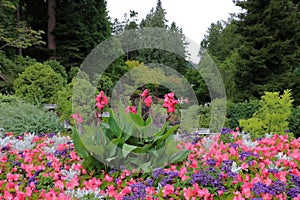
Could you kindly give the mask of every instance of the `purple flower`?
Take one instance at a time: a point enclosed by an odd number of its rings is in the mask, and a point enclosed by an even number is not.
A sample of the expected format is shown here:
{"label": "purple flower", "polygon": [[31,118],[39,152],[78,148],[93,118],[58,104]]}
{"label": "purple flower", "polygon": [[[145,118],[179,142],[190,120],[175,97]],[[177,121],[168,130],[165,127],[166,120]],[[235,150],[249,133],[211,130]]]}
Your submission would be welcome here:
{"label": "purple flower", "polygon": [[157,179],[161,176],[159,175],[164,175],[164,172],[162,168],[158,168],[154,169],[152,174],[153,178]]}
{"label": "purple flower", "polygon": [[296,187],[294,188],[290,188],[287,193],[287,195],[293,198],[297,197],[300,193],[300,187]]}
{"label": "purple flower", "polygon": [[51,161],[49,162],[47,162],[46,165],[47,167],[51,167],[52,163]]}
{"label": "purple flower", "polygon": [[148,179],[146,180],[147,186],[152,187],[152,186],[154,182],[154,180],[152,179]]}
{"label": "purple flower", "polygon": [[203,171],[201,171],[196,174],[192,174],[191,179],[191,181],[190,181],[192,184],[197,183],[205,187],[209,186],[212,187],[219,189],[217,190],[221,190],[225,191],[227,190],[221,181],[213,176],[207,172]]}
{"label": "purple flower", "polygon": [[221,128],[220,131],[221,134],[228,134],[232,132],[233,132],[233,130],[225,127],[223,128]]}
{"label": "purple flower", "polygon": [[34,173],[33,177],[34,176],[35,177],[39,175],[39,173],[40,173],[44,170],[42,169],[38,170]]}
{"label": "purple flower", "polygon": [[290,178],[291,182],[295,183],[293,184],[296,185],[298,187],[300,187],[300,177],[293,174],[290,174],[291,178],[291,180]]}
{"label": "purple flower", "polygon": [[235,149],[239,147],[239,144],[234,143],[230,143],[230,147],[231,147]]}
{"label": "purple flower", "polygon": [[212,159],[208,159],[206,162],[206,164],[207,164],[212,167],[216,165],[216,160]]}

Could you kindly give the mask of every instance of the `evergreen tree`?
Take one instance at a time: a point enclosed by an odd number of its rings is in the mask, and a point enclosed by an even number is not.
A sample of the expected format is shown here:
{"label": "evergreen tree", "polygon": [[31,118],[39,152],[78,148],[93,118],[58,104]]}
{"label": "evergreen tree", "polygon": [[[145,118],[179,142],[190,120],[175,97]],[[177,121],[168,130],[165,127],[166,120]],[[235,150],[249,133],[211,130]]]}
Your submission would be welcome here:
{"label": "evergreen tree", "polygon": [[[238,51],[237,68],[235,79],[236,86],[238,90],[237,95],[237,100],[261,97],[264,91],[281,91],[284,89],[291,89],[295,92],[299,87],[300,80],[295,75],[295,70],[299,68],[300,62],[300,50],[299,46],[300,32],[300,18],[299,7],[294,0],[255,0],[241,1],[235,1],[236,5],[244,9],[246,11],[239,14],[239,19],[237,23],[238,27],[238,31],[242,36],[243,44]],[[299,97],[294,96],[295,102],[299,103]]]}
{"label": "evergreen tree", "polygon": [[70,69],[71,66],[80,66],[84,59],[95,46],[106,39],[111,36],[111,28],[106,9],[106,2],[103,0],[99,1],[95,0],[90,1],[80,0],[74,0],[70,1],[57,1],[57,13],[56,17],[57,21],[56,27],[54,31],[54,34],[56,38],[56,46],[57,44],[56,56],[59,61]]}

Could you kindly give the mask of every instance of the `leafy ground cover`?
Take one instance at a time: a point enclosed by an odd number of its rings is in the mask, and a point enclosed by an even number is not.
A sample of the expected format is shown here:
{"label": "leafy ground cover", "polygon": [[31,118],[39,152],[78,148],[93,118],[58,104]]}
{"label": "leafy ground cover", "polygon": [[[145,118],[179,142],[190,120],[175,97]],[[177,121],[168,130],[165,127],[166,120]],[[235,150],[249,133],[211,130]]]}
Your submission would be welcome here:
{"label": "leafy ground cover", "polygon": [[300,144],[300,139],[289,139],[288,136],[268,135],[264,138],[252,141],[249,135],[223,128],[220,133],[210,137],[198,138],[191,142],[182,143],[177,147],[192,150],[187,159],[179,164],[167,165],[163,168],[156,168],[150,173],[144,173],[140,171],[123,169],[119,171],[112,170],[108,172],[89,171],[82,166],[80,157],[75,153],[72,141],[68,136],[61,136],[57,134],[35,135],[26,133],[22,136],[15,136],[11,133],[2,134],[0,141],[0,193],[1,199],[116,199],[236,199],[250,199],[254,200],[263,199],[300,199],[300,154],[299,150]]}

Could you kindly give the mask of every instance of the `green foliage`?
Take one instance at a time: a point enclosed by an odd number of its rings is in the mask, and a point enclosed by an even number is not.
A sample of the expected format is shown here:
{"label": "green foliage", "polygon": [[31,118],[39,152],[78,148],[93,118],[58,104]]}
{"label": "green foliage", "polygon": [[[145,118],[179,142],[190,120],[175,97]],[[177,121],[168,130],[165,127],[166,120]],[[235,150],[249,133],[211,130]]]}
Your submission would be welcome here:
{"label": "green foliage", "polygon": [[45,65],[47,65],[51,67],[56,73],[61,75],[62,78],[66,81],[67,81],[67,74],[64,66],[61,65],[58,61],[54,60],[49,60],[42,63]]}
{"label": "green foliage", "polygon": [[[72,100],[73,106],[73,113],[80,113],[81,116],[82,114],[83,119],[91,119],[94,117],[95,103],[95,89],[92,85],[89,80],[89,77],[85,72],[79,71],[77,76],[72,82],[73,87],[72,92],[73,92],[71,102]],[[66,93],[68,97],[70,95]],[[66,110],[68,112],[69,112],[67,108]]]}
{"label": "green foliage", "polygon": [[285,90],[283,94],[279,96],[279,92],[265,92],[265,95],[261,97],[261,99],[259,102],[260,108],[253,114],[252,118],[239,120],[240,126],[247,132],[249,132],[252,138],[256,138],[264,136],[265,133],[273,133],[284,134],[284,131],[288,129],[288,117],[290,116],[292,109],[292,104],[293,100],[292,99],[290,90]]}
{"label": "green foliage", "polygon": [[53,70],[50,66],[41,64],[42,63],[37,63],[27,68],[15,81],[14,86],[16,96],[20,97],[31,103],[43,104],[50,103],[56,103],[57,93],[63,86],[64,81],[62,77]]}
{"label": "green foliage", "polygon": [[289,129],[293,134],[294,132],[294,134],[296,138],[300,137],[300,106],[297,107],[292,109],[292,112],[289,118],[288,117]]}
{"label": "green foliage", "polygon": [[32,65],[37,62],[33,59],[29,57],[16,56],[11,58],[7,57],[7,56],[4,51],[0,51],[0,92],[6,94],[12,94],[13,92],[13,83],[16,78],[17,78],[18,74],[18,73],[22,73],[28,66]]}
{"label": "green foliage", "polygon": [[27,48],[33,45],[44,44],[46,43],[42,40],[42,35],[44,32],[40,30],[37,31],[28,26],[25,21],[16,20],[15,17],[15,13],[16,13],[19,2],[15,0],[11,1],[3,0],[1,1],[0,2],[0,16],[1,20],[0,25],[0,50],[8,46],[18,48]]}
{"label": "green foliage", "polygon": [[252,117],[255,112],[259,109],[259,101],[257,100],[252,100],[250,101],[246,101],[238,103],[228,103],[227,116],[226,114],[227,120],[226,128],[227,127],[231,128],[233,129],[237,127],[239,127],[239,120],[244,119],[248,119]]}
{"label": "green foliage", "polygon": [[14,95],[4,95],[0,93],[0,103],[15,103],[19,101],[20,100],[22,100]]}
{"label": "green foliage", "polygon": [[58,113],[60,120],[60,122],[62,122],[66,119],[69,123],[71,121],[72,109],[72,99],[73,91],[74,79],[73,81],[61,89],[57,94],[57,105],[56,112]]}
{"label": "green foliage", "polygon": [[14,101],[9,102],[0,102],[0,127],[5,129],[5,131],[9,131],[14,133],[23,134],[24,132],[39,133],[46,133],[57,132],[62,130],[62,125],[58,121],[57,117],[54,113],[50,112],[45,113],[43,110],[37,107],[26,102],[20,101]]}

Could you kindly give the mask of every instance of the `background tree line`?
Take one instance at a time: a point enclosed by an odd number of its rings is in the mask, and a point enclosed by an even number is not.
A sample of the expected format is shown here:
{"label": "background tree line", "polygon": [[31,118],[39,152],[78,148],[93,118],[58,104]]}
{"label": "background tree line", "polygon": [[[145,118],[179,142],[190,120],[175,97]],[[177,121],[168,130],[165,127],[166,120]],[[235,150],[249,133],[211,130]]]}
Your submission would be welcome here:
{"label": "background tree line", "polygon": [[[0,88],[1,94],[14,94],[31,102],[54,103],[59,103],[66,108],[60,108],[63,116],[67,116],[71,112],[70,105],[72,94],[73,79],[84,59],[95,46],[113,35],[132,29],[137,31],[145,27],[158,27],[178,33],[179,37],[165,43],[164,45],[171,45],[178,42],[182,54],[178,55],[158,49],[144,49],[128,52],[128,44],[120,44],[120,48],[124,52],[123,56],[115,61],[106,71],[97,84],[99,88],[109,93],[121,76],[137,65],[126,61],[130,60],[142,63],[159,63],[173,68],[180,73],[192,84],[199,102],[204,103],[210,101],[210,97],[206,84],[201,75],[186,61],[187,53],[185,49],[187,44],[184,32],[175,22],[169,23],[166,17],[166,11],[163,7],[162,2],[158,0],[156,6],[150,10],[147,16],[139,21],[138,12],[132,10],[122,19],[110,19],[105,0],[39,0],[35,1],[23,0],[1,0],[0,5]],[[212,23],[200,45],[199,54],[203,56],[209,54],[217,65],[221,73],[225,84],[227,96],[230,101],[236,103],[259,99],[267,91],[277,91],[282,92],[286,89],[291,89],[295,106],[299,105],[300,101],[299,87],[300,81],[300,21],[299,2],[295,0],[249,0],[245,1],[235,0],[233,2],[243,10],[239,13],[233,14],[228,20]],[[51,80],[44,78],[41,82],[40,77],[53,72],[57,80],[53,83],[41,84]],[[53,89],[53,96],[49,97],[43,93]],[[160,86],[161,94],[165,93],[167,89]],[[205,67],[205,62],[200,62],[198,67]],[[148,85],[154,89],[160,87],[156,85]],[[82,76],[86,79],[90,78]]]}

